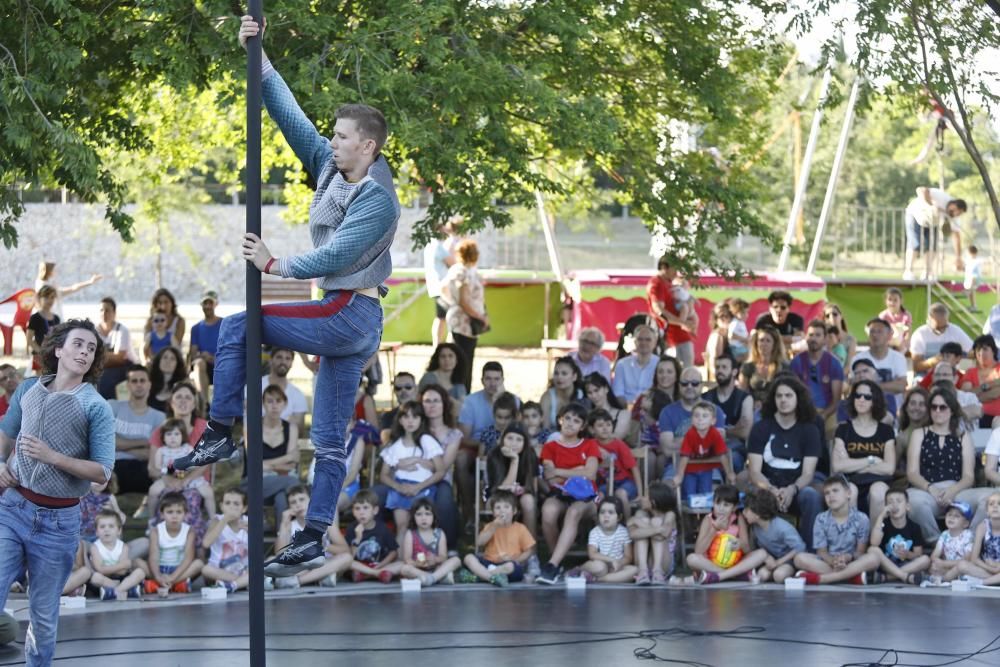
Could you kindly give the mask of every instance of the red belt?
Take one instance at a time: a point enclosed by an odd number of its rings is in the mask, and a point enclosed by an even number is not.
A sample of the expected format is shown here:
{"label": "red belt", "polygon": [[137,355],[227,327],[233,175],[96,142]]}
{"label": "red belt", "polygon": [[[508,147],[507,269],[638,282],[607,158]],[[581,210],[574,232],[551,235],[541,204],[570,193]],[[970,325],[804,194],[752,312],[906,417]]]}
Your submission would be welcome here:
{"label": "red belt", "polygon": [[23,487],[15,487],[15,490],[21,494],[26,499],[39,506],[49,509],[60,509],[75,506],[79,504],[79,498],[67,498],[53,497],[36,493]]}

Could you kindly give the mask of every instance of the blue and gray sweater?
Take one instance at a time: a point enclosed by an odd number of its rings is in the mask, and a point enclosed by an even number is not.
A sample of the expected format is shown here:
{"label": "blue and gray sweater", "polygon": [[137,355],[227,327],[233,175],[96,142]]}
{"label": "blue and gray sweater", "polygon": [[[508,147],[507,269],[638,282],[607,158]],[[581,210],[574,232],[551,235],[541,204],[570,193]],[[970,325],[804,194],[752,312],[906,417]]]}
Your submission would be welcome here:
{"label": "blue and gray sweater", "polygon": [[269,115],[278,125],[290,146],[316,181],[318,186],[310,208],[309,227],[314,249],[304,254],[279,259],[277,266],[281,276],[302,279],[320,278],[319,285],[323,290],[361,289],[375,287],[384,295],[387,291],[383,283],[392,273],[390,249],[397,226],[400,209],[390,169],[384,157],[379,156],[363,179],[356,183],[348,183],[336,166],[330,141],[319,134],[314,125],[304,114],[280,75],[265,61],[263,68],[263,99]]}
{"label": "blue and gray sweater", "polygon": [[37,494],[58,498],[79,498],[90,492],[90,482],[22,454],[16,444],[20,434],[29,434],[41,440],[54,450],[70,457],[98,462],[104,467],[105,478],[110,479],[115,459],[115,421],[110,407],[93,385],[84,382],[70,391],[55,392],[48,388],[55,376],[49,375],[42,378],[31,378],[20,384],[11,399],[9,409],[0,425],[0,429],[15,442],[15,454],[8,462],[21,486]]}

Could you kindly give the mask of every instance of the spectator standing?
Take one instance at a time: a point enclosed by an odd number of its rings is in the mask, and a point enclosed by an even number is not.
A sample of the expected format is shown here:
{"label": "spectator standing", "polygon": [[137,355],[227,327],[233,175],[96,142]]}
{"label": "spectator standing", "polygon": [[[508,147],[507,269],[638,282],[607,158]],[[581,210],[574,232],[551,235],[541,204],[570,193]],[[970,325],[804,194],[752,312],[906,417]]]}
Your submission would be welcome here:
{"label": "spectator standing", "polygon": [[486,310],[484,285],[476,268],[479,256],[478,246],[473,239],[464,239],[458,243],[455,249],[458,261],[449,268],[442,290],[442,296],[448,301],[447,323],[455,342],[464,354],[466,365],[465,387],[471,387],[472,372],[475,349],[479,335],[489,330],[489,318]]}
{"label": "spectator standing", "polygon": [[455,262],[454,250],[458,240],[456,231],[463,219],[459,216],[455,216],[439,228],[435,237],[423,249],[423,260],[426,291],[434,304],[435,318],[431,333],[434,347],[447,339],[447,325],[446,321],[448,305],[442,298],[442,285],[446,278],[449,269]]}
{"label": "spectator standing", "polygon": [[833,355],[825,350],[826,328],[822,321],[814,320],[809,325],[806,338],[807,350],[794,357],[789,368],[810,390],[814,404],[828,430],[831,434],[835,423],[834,419],[842,392],[844,377],[843,367]]}
{"label": "spectator standing", "polygon": [[940,359],[939,355],[942,345],[949,342],[955,342],[961,345],[964,353],[971,349],[973,342],[963,329],[949,322],[949,308],[942,303],[936,302],[930,306],[927,323],[916,329],[911,338],[910,345],[911,357],[914,373],[922,375],[931,370]]}
{"label": "spectator standing", "polygon": [[816,413],[807,388],[794,376],[782,375],[773,382],[761,409],[761,419],[751,430],[748,445],[748,477],[751,485],[769,492],[777,498],[780,513],[792,513],[799,518],[798,525],[799,532],[810,551],[813,539],[813,524],[822,507],[823,498],[812,485],[822,446],[821,435],[816,424]]}
{"label": "spectator standing", "polygon": [[605,340],[603,333],[597,327],[586,327],[580,331],[577,339],[578,349],[568,353],[578,367],[584,378],[592,373],[599,373],[610,383],[611,377],[611,368],[609,359],[603,355],[602,351]]}
{"label": "spectator standing", "polygon": [[801,351],[805,325],[803,318],[790,310],[794,300],[789,292],[779,290],[774,290],[768,296],[768,312],[760,315],[753,328],[757,331],[763,327],[770,327],[776,330],[782,338],[784,349],[792,352]]}
{"label": "spectator standing", "polygon": [[94,274],[86,280],[64,287],[57,286],[55,283],[55,275],[56,263],[47,261],[40,261],[34,287],[37,296],[43,286],[50,286],[56,290],[56,300],[53,308],[55,313],[59,316],[60,320],[63,318],[62,305],[62,297],[72,294],[84,288],[92,285],[102,280],[103,276],[99,274]]}
{"label": "spectator standing", "polygon": [[650,278],[646,286],[646,295],[650,314],[655,318],[665,337],[667,347],[674,349],[674,356],[686,367],[694,365],[694,334],[697,330],[698,320],[693,308],[685,312],[689,313],[686,319],[681,319],[682,307],[676,300],[673,283],[678,274],[677,269],[672,264],[671,258],[664,256],[657,261],[657,274]]}
{"label": "spectator standing", "polygon": [[634,331],[635,351],[617,361],[612,384],[615,395],[632,405],[638,396],[652,386],[658,359],[653,353],[658,339],[658,334],[652,326],[643,324],[636,327]]}
{"label": "spectator standing", "polygon": [[128,328],[116,321],[117,304],[112,297],[107,296],[101,299],[100,306],[101,317],[96,327],[106,347],[105,366],[98,385],[98,391],[104,399],[112,400],[117,398],[116,391],[117,385],[126,380],[126,374],[129,367],[138,361],[131,343],[130,334]]}
{"label": "spectator standing", "polygon": [[127,371],[128,399],[108,401],[115,419],[115,442],[116,446],[115,467],[119,490],[122,494],[136,492],[146,494],[152,482],[149,476],[148,465],[150,443],[153,431],[162,425],[165,419],[164,413],[148,406],[148,399],[151,386],[149,372],[144,366],[132,365]]}
{"label": "spectator standing", "polygon": [[921,279],[934,276],[934,260],[938,240],[937,236],[943,232],[943,222],[946,218],[952,227],[952,237],[955,253],[955,268],[960,271],[964,268],[961,251],[960,216],[968,210],[965,200],[952,198],[946,191],[937,188],[919,187],[916,191],[917,196],[909,202],[905,211],[906,223],[906,245],[903,280],[914,280],[913,261],[915,253],[920,251],[924,252],[925,264]]}
{"label": "spectator standing", "polygon": [[212,384],[214,372],[215,357],[222,320],[215,312],[219,300],[217,292],[213,290],[206,290],[202,295],[200,304],[204,315],[204,319],[192,327],[188,357],[188,361],[193,374],[193,382],[206,403],[208,399],[208,387]]}

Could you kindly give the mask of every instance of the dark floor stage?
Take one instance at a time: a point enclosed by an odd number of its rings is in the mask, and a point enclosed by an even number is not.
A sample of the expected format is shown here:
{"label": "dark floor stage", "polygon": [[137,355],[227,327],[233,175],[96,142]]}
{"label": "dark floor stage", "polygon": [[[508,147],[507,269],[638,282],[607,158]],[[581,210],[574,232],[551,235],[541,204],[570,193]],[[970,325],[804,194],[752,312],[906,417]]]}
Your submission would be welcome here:
{"label": "dark floor stage", "polygon": [[[637,648],[682,664],[764,667],[835,666],[845,664],[1000,665],[1000,640],[991,646],[995,651],[961,659],[989,644],[1000,632],[1000,600],[994,591],[966,593],[881,587],[786,591],[776,586],[699,588],[591,587],[579,593],[561,588],[515,587],[503,591],[483,586],[440,587],[418,594],[403,594],[373,585],[341,586],[337,591],[290,595],[268,594],[268,665],[281,666],[365,665],[402,667],[566,665],[611,667],[638,663]],[[88,602],[87,610],[62,616],[56,664],[86,667],[243,666],[248,664],[246,629],[247,602],[245,593],[224,602],[187,601],[112,603]],[[746,635],[696,636],[672,632],[676,629],[732,631],[742,627]],[[20,664],[20,644],[0,650],[0,666]],[[943,653],[884,655],[887,649]],[[654,639],[638,637],[640,631],[663,631]],[[27,601],[11,599],[7,607],[23,608]]]}

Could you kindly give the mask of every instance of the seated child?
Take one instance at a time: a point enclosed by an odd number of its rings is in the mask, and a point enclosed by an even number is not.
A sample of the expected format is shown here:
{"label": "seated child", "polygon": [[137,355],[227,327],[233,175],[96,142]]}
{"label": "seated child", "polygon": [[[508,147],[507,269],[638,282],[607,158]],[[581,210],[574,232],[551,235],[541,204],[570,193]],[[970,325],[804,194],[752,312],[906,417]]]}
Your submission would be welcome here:
{"label": "seated child", "polygon": [[890,489],[885,496],[885,507],[878,517],[872,530],[869,553],[877,555],[881,568],[872,573],[871,583],[882,583],[884,579],[883,573],[894,579],[919,586],[924,579],[923,572],[930,566],[930,558],[923,553],[923,539],[921,529],[908,515],[910,507],[905,489]]}
{"label": "seated child", "polygon": [[204,544],[210,545],[210,557],[202,572],[206,579],[214,580],[217,586],[224,588],[231,593],[248,586],[249,574],[248,539],[247,508],[247,497],[245,492],[238,488],[231,488],[224,493],[222,500],[222,514],[214,517],[204,537]]}
{"label": "seated child", "polygon": [[443,580],[454,584],[454,571],[461,567],[461,562],[457,556],[449,557],[447,539],[443,531],[438,525],[433,503],[429,498],[421,498],[413,503],[410,519],[410,525],[404,536],[402,548],[402,561],[396,561],[400,566],[399,571],[400,577],[420,580],[423,586],[431,586]]}
{"label": "seated child", "polygon": [[730,485],[735,483],[735,477],[724,436],[715,426],[717,405],[701,400],[692,407],[691,426],[685,434],[681,444],[677,469],[673,479],[674,487],[681,487],[682,498],[688,498],[692,495],[712,493],[712,475],[714,469],[720,468],[724,470],[726,482]]}
{"label": "seated child", "polygon": [[754,581],[754,568],[763,564],[768,554],[763,548],[751,551],[747,521],[738,513],[739,491],[735,486],[724,484],[715,489],[712,511],[703,518],[693,552],[687,556],[686,563],[696,574],[696,581],[701,584],[712,584],[731,579]]}
{"label": "seated child", "polygon": [[968,503],[961,501],[953,501],[944,516],[946,529],[939,537],[931,556],[931,585],[942,585],[961,577],[961,572],[958,567],[960,563],[970,560],[975,538],[974,532],[968,528],[974,515],[973,509]]}
{"label": "seated child", "polygon": [[[556,584],[562,574],[561,562],[574,543],[580,521],[584,518],[591,518],[596,512],[596,506],[593,500],[597,493],[596,478],[600,450],[595,440],[581,437],[586,418],[586,410],[578,403],[571,403],[560,408],[557,419],[560,429],[543,447],[541,458],[545,472],[545,477],[552,490],[542,506],[542,530],[551,554],[549,560],[541,568],[540,575],[535,579],[539,584]],[[565,517],[560,530],[559,519],[564,513]]]}
{"label": "seated child", "polygon": [[592,410],[588,417],[588,426],[600,449],[602,459],[598,473],[599,489],[603,496],[608,494],[608,473],[612,459],[614,463],[614,496],[620,500],[623,510],[625,523],[631,516],[630,502],[642,493],[642,478],[635,458],[631,450],[625,442],[614,437],[614,419],[605,409]]}
{"label": "seated child", "polygon": [[141,595],[140,586],[145,576],[142,569],[133,567],[129,552],[129,547],[121,540],[122,522],[119,514],[110,508],[102,510],[97,517],[97,541],[89,545],[89,555],[93,573],[88,582],[101,589],[101,600],[117,600],[129,598],[138,599]]}
{"label": "seated child", "polygon": [[[640,508],[628,522],[629,534],[633,541],[638,572],[635,579],[637,585],[666,584],[669,576],[674,571],[676,547],[677,528],[676,500],[674,491],[665,483],[658,481],[650,484],[647,497],[640,498]],[[650,553],[652,553],[652,564],[650,564]]]}
{"label": "seated child", "polygon": [[588,582],[623,583],[633,581],[639,569],[633,563],[633,549],[632,540],[624,523],[624,513],[622,501],[617,497],[605,497],[599,505],[597,525],[590,531],[588,538],[588,560],[580,567],[570,572],[570,576],[583,576]]}
{"label": "seated child", "polygon": [[533,401],[526,401],[521,406],[521,422],[525,428],[531,445],[535,451],[536,456],[540,456],[542,448],[552,435],[552,431],[544,427],[544,421],[540,404]]}
{"label": "seated child", "polygon": [[352,507],[353,514],[355,521],[348,527],[347,536],[353,560],[351,566],[354,582],[360,582],[368,578],[374,578],[384,583],[390,583],[395,573],[393,568],[388,567],[398,558],[398,543],[392,533],[379,517],[379,500],[377,494],[370,489],[363,489],[356,494]]}
{"label": "seated child", "polygon": [[803,577],[809,585],[844,582],[865,585],[866,573],[874,570],[880,565],[877,556],[867,553],[870,531],[870,523],[867,515],[850,506],[850,490],[846,478],[841,475],[834,475],[823,482],[823,494],[828,510],[818,515],[815,522],[813,543],[816,553],[799,553],[793,560],[799,570],[796,576]]}
{"label": "seated child", "polygon": [[[317,568],[305,570],[295,575],[275,578],[273,584],[275,588],[296,588],[307,585],[316,584],[322,587],[335,587],[337,582],[337,575],[350,569],[353,559],[350,548],[340,530],[336,517],[324,535],[325,562]],[[300,484],[287,489],[289,508],[283,512],[274,547],[276,553],[290,544],[293,536],[305,528],[310,496],[308,487]],[[361,451],[363,457],[364,447],[358,446],[354,452]]]}
{"label": "seated child", "polygon": [[957,568],[960,574],[975,578],[981,579],[983,584],[988,585],[1000,584],[1000,493],[993,493],[987,498],[986,509],[987,518],[976,528],[975,537],[970,559],[959,561]]}
{"label": "seated child", "polygon": [[505,428],[500,446],[493,449],[486,457],[487,490],[490,496],[497,490],[511,491],[517,499],[523,521],[530,533],[534,536],[537,530],[537,486],[538,462],[532,447],[528,445],[528,437],[523,426],[517,422],[513,422]]}
{"label": "seated child", "polygon": [[773,581],[780,584],[787,578],[793,576],[795,571],[792,562],[796,555],[806,551],[806,546],[797,529],[784,519],[778,516],[779,510],[777,498],[769,492],[761,489],[751,493],[746,497],[743,517],[751,528],[755,544],[767,553],[763,564],[756,570],[760,582]]}
{"label": "seated child", "polygon": [[517,398],[509,392],[502,392],[495,400],[492,407],[492,412],[494,420],[494,424],[488,426],[480,431],[476,438],[480,443],[479,457],[487,455],[499,444],[501,435],[508,425],[519,419]]}
{"label": "seated child", "polygon": [[401,541],[409,521],[409,508],[418,497],[427,496],[433,497],[434,490],[433,479],[436,472],[443,471],[443,450],[437,440],[427,432],[427,424],[421,403],[409,400],[400,407],[393,424],[390,436],[391,444],[382,450],[380,456],[383,460],[380,481],[389,488],[386,500],[386,508],[393,511],[393,519],[397,528],[397,539]]}
{"label": "seated child", "polygon": [[[365,463],[367,446],[380,446],[381,442],[378,430],[363,420],[356,421],[352,419],[349,423],[347,449],[350,454],[347,466],[347,471],[337,505],[338,512],[346,512],[351,508],[354,495],[360,490],[361,483],[360,476]],[[310,475],[314,474],[315,458],[310,467]],[[287,498],[289,490],[285,490]]]}
{"label": "seated child", "polygon": [[91,544],[85,540],[80,540],[78,546],[70,576],[63,588],[62,595],[72,597],[78,597],[86,595],[86,584],[90,580],[93,573],[87,562],[86,552]]}
{"label": "seated child", "polygon": [[213,490],[209,482],[199,470],[193,475],[183,471],[174,471],[173,466],[174,461],[190,453],[194,449],[188,442],[187,430],[184,422],[178,419],[168,419],[163,423],[161,430],[163,446],[155,449],[153,465],[161,470],[161,477],[153,482],[149,489],[147,505],[151,514],[155,514],[161,494],[166,490],[179,491],[187,488],[196,490],[202,498],[205,509],[210,517],[214,517],[216,512],[216,504]]}
{"label": "seated child", "polygon": [[163,521],[151,529],[148,561],[139,559],[137,563],[147,577],[144,584],[144,592],[148,594],[156,592],[162,597],[167,597],[171,591],[181,593],[191,593],[190,581],[199,575],[203,566],[202,561],[195,558],[195,533],[184,520],[187,513],[187,502],[180,492],[167,492],[160,501],[160,511]]}
{"label": "seated child", "polygon": [[485,581],[500,587],[505,587],[510,582],[518,582],[523,579],[525,564],[534,552],[536,542],[523,524],[514,520],[517,503],[516,498],[510,491],[497,490],[490,501],[494,519],[484,526],[477,538],[476,545],[483,548],[483,554],[467,554],[464,560],[465,569],[460,571],[458,579],[463,583],[470,583],[479,580]]}

